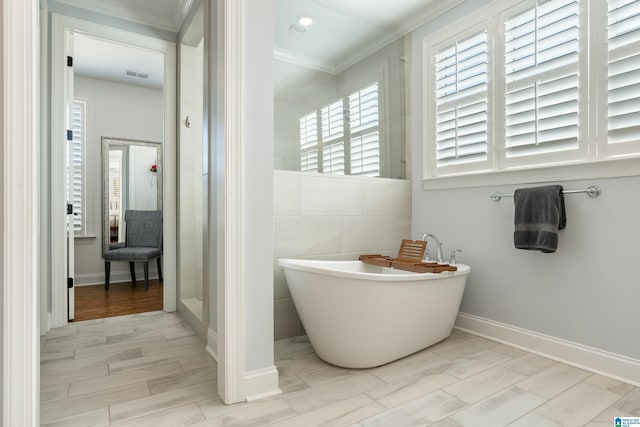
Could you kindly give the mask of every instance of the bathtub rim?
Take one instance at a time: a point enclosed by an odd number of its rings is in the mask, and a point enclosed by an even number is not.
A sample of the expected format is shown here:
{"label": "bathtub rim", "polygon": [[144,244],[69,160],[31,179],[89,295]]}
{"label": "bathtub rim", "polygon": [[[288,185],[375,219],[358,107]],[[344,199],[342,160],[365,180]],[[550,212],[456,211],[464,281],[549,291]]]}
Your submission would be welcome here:
{"label": "bathtub rim", "polygon": [[454,272],[449,271],[438,273],[419,273],[407,271],[403,271],[399,273],[374,273],[358,271],[351,271],[338,268],[337,265],[361,265],[363,261],[355,260],[325,260],[294,258],[278,258],[278,263],[281,268],[326,275],[334,277],[339,277],[363,280],[368,280],[386,282],[398,281],[407,282],[443,279],[454,276],[468,275],[470,272],[470,266],[463,264],[456,264],[458,270]]}

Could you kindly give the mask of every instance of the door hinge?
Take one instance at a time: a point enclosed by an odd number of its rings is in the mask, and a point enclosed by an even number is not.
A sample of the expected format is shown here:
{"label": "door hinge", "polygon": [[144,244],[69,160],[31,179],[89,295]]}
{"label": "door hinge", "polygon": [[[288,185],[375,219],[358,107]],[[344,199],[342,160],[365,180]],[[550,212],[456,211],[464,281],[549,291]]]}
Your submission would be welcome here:
{"label": "door hinge", "polygon": [[72,67],[73,65],[73,57],[71,56],[67,56],[67,65],[68,67]]}
{"label": "door hinge", "polygon": [[67,284],[69,289],[74,287],[74,279],[72,278],[68,278],[67,280]]}
{"label": "door hinge", "polygon": [[67,206],[66,211],[67,215],[72,215],[74,213],[73,210],[73,204],[68,203]]}
{"label": "door hinge", "polygon": [[73,132],[74,131],[70,130],[65,131],[68,133],[66,135],[67,141],[73,141]]}

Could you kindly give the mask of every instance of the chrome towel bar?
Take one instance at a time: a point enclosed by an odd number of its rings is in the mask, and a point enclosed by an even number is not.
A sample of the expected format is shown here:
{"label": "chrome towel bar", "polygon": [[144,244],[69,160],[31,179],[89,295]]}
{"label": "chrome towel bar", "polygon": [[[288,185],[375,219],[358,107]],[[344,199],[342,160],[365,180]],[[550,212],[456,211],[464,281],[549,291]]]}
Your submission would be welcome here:
{"label": "chrome towel bar", "polygon": [[[593,185],[583,190],[563,190],[563,194],[587,193],[589,197],[593,198],[598,197],[601,193],[601,189],[598,185]],[[496,201],[500,201],[502,197],[513,197],[513,194],[501,194],[498,190],[489,196],[492,200]]]}

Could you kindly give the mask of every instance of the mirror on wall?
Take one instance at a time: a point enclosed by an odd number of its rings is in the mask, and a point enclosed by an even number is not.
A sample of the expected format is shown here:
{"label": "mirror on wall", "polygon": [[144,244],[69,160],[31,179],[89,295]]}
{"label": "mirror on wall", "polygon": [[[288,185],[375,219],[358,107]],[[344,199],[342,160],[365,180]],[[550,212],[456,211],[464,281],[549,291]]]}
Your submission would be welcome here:
{"label": "mirror on wall", "polygon": [[103,219],[102,223],[103,235],[103,252],[107,251],[110,244],[124,242],[124,213],[127,209],[148,210],[162,209],[162,144],[158,142],[102,137],[102,189]]}
{"label": "mirror on wall", "polygon": [[[343,11],[348,5],[325,6],[322,2],[313,2],[306,0],[276,0],[274,64],[274,97],[275,103],[274,168],[280,170],[406,179],[407,102],[406,89],[408,66],[408,44],[403,37]],[[305,26],[302,17],[308,17],[311,23]]]}

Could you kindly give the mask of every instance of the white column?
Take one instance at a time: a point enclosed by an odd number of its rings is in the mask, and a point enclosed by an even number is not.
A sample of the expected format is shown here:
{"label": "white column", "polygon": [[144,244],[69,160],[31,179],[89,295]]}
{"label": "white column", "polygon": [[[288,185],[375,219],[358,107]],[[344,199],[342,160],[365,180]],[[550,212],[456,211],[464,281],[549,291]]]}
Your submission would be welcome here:
{"label": "white column", "polygon": [[39,354],[37,280],[38,256],[38,148],[38,111],[39,107],[38,68],[39,46],[38,19],[38,1],[12,0],[2,0],[2,119],[1,123],[2,139],[2,283],[2,421],[4,426],[39,426],[38,414],[39,398]]}

